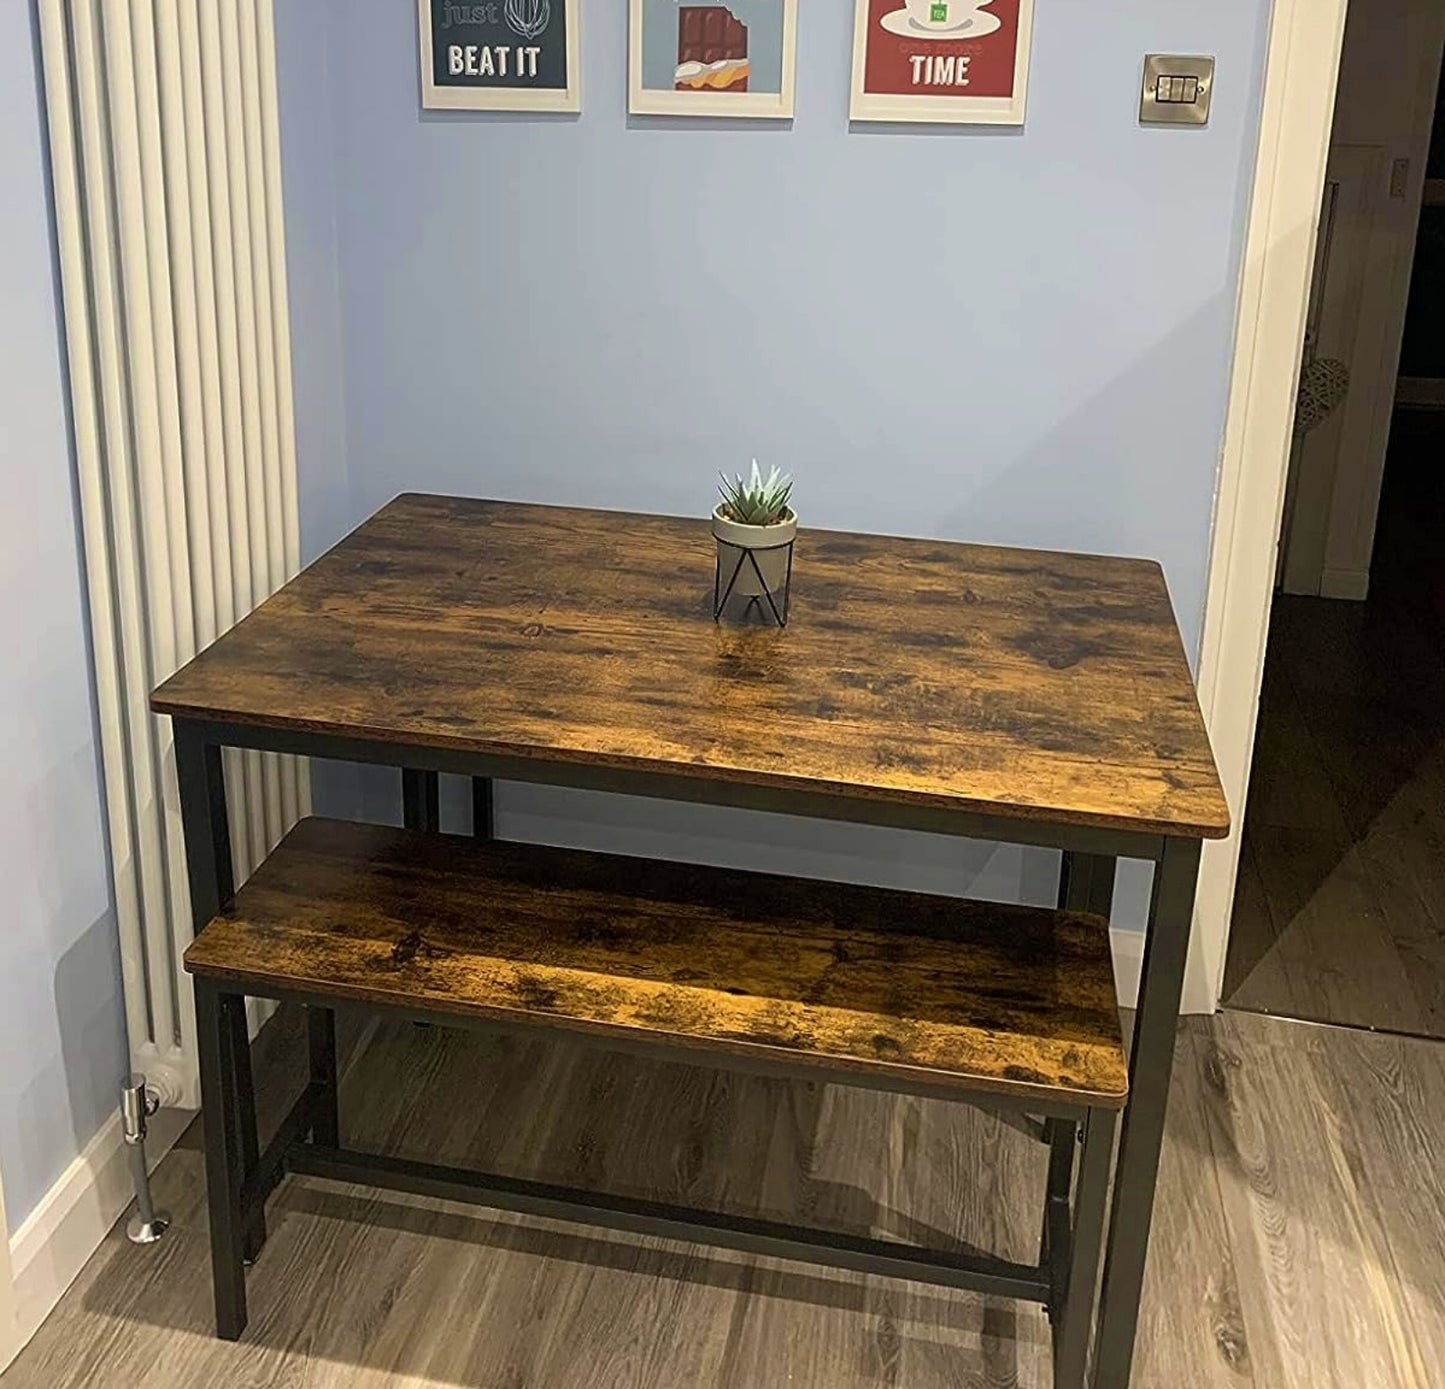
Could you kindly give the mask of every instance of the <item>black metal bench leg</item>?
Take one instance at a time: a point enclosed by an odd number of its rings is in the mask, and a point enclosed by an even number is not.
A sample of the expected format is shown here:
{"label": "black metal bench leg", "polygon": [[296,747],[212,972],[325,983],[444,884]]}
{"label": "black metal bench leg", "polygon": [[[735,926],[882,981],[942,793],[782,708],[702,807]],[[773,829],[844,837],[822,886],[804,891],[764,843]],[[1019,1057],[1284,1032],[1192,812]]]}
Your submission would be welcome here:
{"label": "black metal bench leg", "polygon": [[1055,1389],[1085,1389],[1091,1333],[1093,1325],[1117,1116],[1111,1110],[1092,1110],[1085,1122],[1083,1148],[1074,1206],[1072,1242],[1062,1314],[1056,1321],[1055,1352]]}
{"label": "black metal bench leg", "polygon": [[334,1010],[327,1008],[307,1005],[307,1014],[310,1079],[318,1088],[318,1097],[312,1113],[311,1133],[313,1141],[320,1146],[339,1148],[339,1102]]}
{"label": "black metal bench leg", "polygon": [[1066,1290],[1067,1261],[1070,1253],[1070,1201],[1074,1168],[1074,1151],[1077,1144],[1078,1126],[1072,1121],[1050,1118],[1045,1121],[1045,1135],[1050,1148],[1039,1258],[1040,1266],[1050,1270],[1053,1294],[1046,1309],[1051,1323],[1057,1329],[1060,1322]]}
{"label": "black metal bench leg", "polygon": [[489,840],[495,838],[495,819],[493,781],[489,778],[473,777],[472,785],[473,837],[480,840]]}
{"label": "black metal bench leg", "polygon": [[244,1179],[234,1040],[236,1036],[233,1015],[239,1012],[244,1031],[244,1001],[236,996],[220,994],[214,987],[198,981],[195,989],[213,1279],[217,1336],[226,1340],[238,1340],[247,1323],[245,1282]]}
{"label": "black metal bench leg", "polygon": [[403,822],[405,827],[435,833],[440,829],[439,803],[439,778],[437,773],[402,769],[403,806]]}
{"label": "black metal bench leg", "polygon": [[[401,771],[403,799],[403,823],[405,828],[433,833],[440,833],[439,777],[437,773],[405,769]],[[418,1022],[419,1027],[431,1024]]]}
{"label": "black metal bench leg", "polygon": [[[242,1167],[243,1186],[252,1180],[259,1166],[259,1148],[250,1040],[244,997],[227,995],[226,1020],[231,1033],[230,1065],[234,1078],[234,1091]],[[258,1205],[245,1226],[244,1256],[247,1263],[253,1263],[258,1259],[266,1239],[265,1207]],[[229,1003],[234,997],[235,1005]]]}

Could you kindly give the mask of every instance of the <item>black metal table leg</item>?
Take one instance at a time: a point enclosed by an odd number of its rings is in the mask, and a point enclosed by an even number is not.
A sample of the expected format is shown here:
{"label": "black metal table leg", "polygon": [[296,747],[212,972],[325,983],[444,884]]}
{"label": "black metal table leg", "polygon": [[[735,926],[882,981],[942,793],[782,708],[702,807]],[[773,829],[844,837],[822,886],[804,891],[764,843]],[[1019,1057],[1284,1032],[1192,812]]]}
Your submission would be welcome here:
{"label": "black metal table leg", "polygon": [[1130,1097],[1124,1116],[1109,1229],[1093,1381],[1098,1389],[1125,1389],[1129,1382],[1140,1302],[1192,920],[1200,850],[1198,841],[1169,839],[1156,869],[1130,1058]]}
{"label": "black metal table leg", "polygon": [[472,777],[473,836],[477,839],[489,840],[495,837],[494,782],[490,778]]}
{"label": "black metal table leg", "polygon": [[406,827],[436,833],[440,829],[439,802],[439,778],[437,773],[402,769],[403,806],[403,822]]}
{"label": "black metal table leg", "polygon": [[1075,1197],[1072,1247],[1060,1317],[1056,1320],[1054,1389],[1086,1389],[1089,1344],[1099,1275],[1099,1263],[1109,1188],[1117,1116],[1110,1110],[1092,1110],[1085,1122],[1079,1175]]}
{"label": "black metal table leg", "polygon": [[[228,814],[221,747],[205,741],[185,720],[174,722],[174,743],[194,932],[200,931],[235,894]],[[244,1006],[228,1015],[229,1025],[238,1031],[232,1045],[232,1065],[236,1081],[233,1090],[238,1106],[236,1117],[243,1164],[243,1182],[255,1173],[259,1155],[254,1102],[254,1087]],[[254,1262],[265,1240],[264,1212],[258,1210],[246,1231],[246,1258]]]}
{"label": "black metal table leg", "polygon": [[174,721],[174,742],[194,931],[200,931],[235,893],[221,747],[207,743],[186,721]]}
{"label": "black metal table leg", "polygon": [[1108,856],[1070,852],[1064,852],[1061,871],[1058,904],[1061,909],[1093,913],[1108,919],[1111,914],[1117,860]]}
{"label": "black metal table leg", "polygon": [[339,1102],[334,1010],[308,1005],[306,1009],[307,1018],[310,1078],[317,1089],[317,1098],[312,1117],[312,1140],[320,1146],[339,1147]]}
{"label": "black metal table leg", "polygon": [[245,1234],[242,1201],[244,1183],[234,1049],[235,1028],[230,1014],[240,1013],[244,1030],[244,1001],[233,995],[223,995],[207,982],[196,980],[195,992],[208,1195],[208,1207],[217,1335],[224,1340],[238,1340],[247,1323],[244,1257]]}

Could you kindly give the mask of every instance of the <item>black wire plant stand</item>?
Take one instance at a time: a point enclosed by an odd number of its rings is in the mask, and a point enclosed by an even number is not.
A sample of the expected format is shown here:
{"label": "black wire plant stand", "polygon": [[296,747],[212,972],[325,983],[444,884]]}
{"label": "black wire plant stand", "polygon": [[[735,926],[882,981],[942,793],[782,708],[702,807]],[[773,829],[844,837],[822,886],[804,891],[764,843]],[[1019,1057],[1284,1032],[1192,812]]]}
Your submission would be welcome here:
{"label": "black wire plant stand", "polygon": [[[714,596],[714,620],[719,623],[746,565],[751,564],[762,593],[749,596],[744,613],[756,607],[760,614],[764,612],[762,600],[766,600],[767,609],[779,628],[786,628],[789,619],[791,580],[796,539],[775,546],[744,547],[719,539],[717,543]],[[768,554],[787,551],[785,576],[781,594],[781,608],[757,557],[761,554]],[[725,587],[723,586],[724,550],[737,552],[738,558]]]}

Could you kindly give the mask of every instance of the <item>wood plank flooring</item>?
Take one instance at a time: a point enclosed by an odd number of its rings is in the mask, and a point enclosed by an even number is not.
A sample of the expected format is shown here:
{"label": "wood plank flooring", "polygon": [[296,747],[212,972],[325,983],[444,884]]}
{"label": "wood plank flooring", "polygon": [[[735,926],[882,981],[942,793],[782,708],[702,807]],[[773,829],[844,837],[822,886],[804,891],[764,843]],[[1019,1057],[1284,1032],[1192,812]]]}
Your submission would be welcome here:
{"label": "wood plank flooring", "polygon": [[1445,626],[1435,635],[1410,611],[1313,599],[1281,598],[1273,622],[1225,984],[1226,1006],[1330,1023],[1445,1038]]}
{"label": "wood plank flooring", "polygon": [[[862,1389],[1048,1389],[1047,1326],[1041,1313],[962,1294],[498,1215],[470,1208],[291,1178],[272,1201],[269,1242],[250,1280],[252,1324],[237,1346],[213,1340],[199,1132],[194,1128],[159,1168],[156,1191],[177,1222],[160,1246],[138,1250],[116,1229],[3,1381],[3,1389],[398,1386],[500,1389]],[[1150,1389],[1435,1389],[1445,1341],[1445,1044],[1319,1028],[1243,1014],[1182,1023],[1135,1384]],[[1028,1258],[1038,1233],[1042,1151],[1000,1120],[961,1106],[665,1064],[562,1043],[397,1025],[381,1027],[352,1047],[343,1080],[343,1126],[350,1140],[395,1151],[914,1238],[927,1233]],[[271,1120],[302,1070],[301,1028],[283,1009],[257,1046],[258,1083]]]}
{"label": "wood plank flooring", "polygon": [[1282,598],[1274,617],[1224,990],[1227,1007],[1337,1024],[1445,1038],[1445,635],[1435,640],[1408,615],[1324,600]]}

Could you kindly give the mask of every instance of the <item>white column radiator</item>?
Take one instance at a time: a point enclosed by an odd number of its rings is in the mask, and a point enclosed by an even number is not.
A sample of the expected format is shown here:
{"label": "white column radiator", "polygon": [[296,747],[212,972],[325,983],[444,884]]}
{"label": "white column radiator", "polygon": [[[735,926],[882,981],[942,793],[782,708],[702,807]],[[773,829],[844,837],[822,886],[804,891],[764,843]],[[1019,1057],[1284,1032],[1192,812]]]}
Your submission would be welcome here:
{"label": "white column radiator", "polygon": [[[152,1080],[167,1105],[198,1106],[193,1006],[180,960],[191,926],[170,724],[148,713],[148,691],[279,587],[300,564],[272,0],[38,0],[108,821],[132,1062]],[[240,883],[308,806],[307,767],[294,759],[247,753],[226,760],[236,878]]]}

